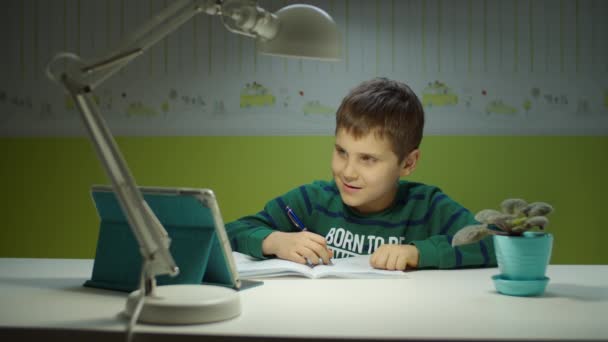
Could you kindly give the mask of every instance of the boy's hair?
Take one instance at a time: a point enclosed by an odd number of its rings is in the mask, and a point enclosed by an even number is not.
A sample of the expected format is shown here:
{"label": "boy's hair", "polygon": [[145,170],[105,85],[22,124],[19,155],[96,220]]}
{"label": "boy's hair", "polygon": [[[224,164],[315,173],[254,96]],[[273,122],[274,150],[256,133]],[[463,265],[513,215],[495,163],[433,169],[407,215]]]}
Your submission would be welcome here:
{"label": "boy's hair", "polygon": [[340,129],[344,129],[349,133],[359,138],[372,132],[381,138],[386,137],[392,146],[392,150],[397,156],[400,162],[413,150],[419,147],[422,138],[424,123],[424,110],[418,98],[412,90],[404,83],[381,77],[362,82],[348,93],[342,101],[336,115],[336,134]]}

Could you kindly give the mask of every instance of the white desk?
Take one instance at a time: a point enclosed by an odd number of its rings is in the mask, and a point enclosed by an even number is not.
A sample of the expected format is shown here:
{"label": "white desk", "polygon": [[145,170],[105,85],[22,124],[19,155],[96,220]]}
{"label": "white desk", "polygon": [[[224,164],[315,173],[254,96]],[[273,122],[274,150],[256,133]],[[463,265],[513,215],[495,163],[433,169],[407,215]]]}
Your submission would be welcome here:
{"label": "white desk", "polygon": [[[310,339],[332,340],[347,339],[371,340],[378,339],[423,340],[608,340],[608,265],[594,266],[551,265],[547,273],[551,280],[544,296],[526,298],[500,295],[494,289],[490,278],[498,269],[431,270],[410,272],[408,279],[373,279],[359,280],[327,279],[313,280],[298,278],[264,280],[266,284],[241,292],[243,309],[242,315],[232,320],[205,325],[173,326],[138,325],[135,341],[182,340],[212,341]],[[0,259],[0,340],[7,341],[51,336],[64,340],[124,340],[126,321],[120,314],[124,307],[126,294],[82,287],[82,283],[90,277],[93,260],[39,259],[6,259]]]}

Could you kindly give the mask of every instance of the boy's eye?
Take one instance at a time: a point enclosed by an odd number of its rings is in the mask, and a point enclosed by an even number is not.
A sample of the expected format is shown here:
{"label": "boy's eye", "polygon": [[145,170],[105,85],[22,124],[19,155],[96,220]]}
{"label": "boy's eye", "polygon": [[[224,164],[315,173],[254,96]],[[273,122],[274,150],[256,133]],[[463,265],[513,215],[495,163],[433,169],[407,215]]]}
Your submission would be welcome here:
{"label": "boy's eye", "polygon": [[363,161],[367,163],[375,163],[377,160],[377,158],[370,156],[363,156],[361,157],[362,161]]}
{"label": "boy's eye", "polygon": [[337,146],[336,151],[339,155],[346,155],[346,151],[344,149],[340,148],[339,149]]}

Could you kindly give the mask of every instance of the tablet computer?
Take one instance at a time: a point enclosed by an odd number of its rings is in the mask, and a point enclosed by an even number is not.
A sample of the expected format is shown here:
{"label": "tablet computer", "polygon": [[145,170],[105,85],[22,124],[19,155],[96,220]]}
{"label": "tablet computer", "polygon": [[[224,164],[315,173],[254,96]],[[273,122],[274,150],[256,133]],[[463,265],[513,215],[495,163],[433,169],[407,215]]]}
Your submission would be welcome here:
{"label": "tablet computer", "polygon": [[[237,289],[241,289],[241,284],[230,244],[216,198],[211,189],[154,187],[138,187],[147,203],[162,224],[171,239],[170,251],[180,271],[176,277],[165,275],[157,277],[157,285],[174,284],[215,284]],[[85,282],[84,286],[131,292],[139,287],[141,267],[141,258],[139,246],[111,186],[107,185],[96,185],[91,188],[91,193],[100,221],[99,234],[91,279]]]}

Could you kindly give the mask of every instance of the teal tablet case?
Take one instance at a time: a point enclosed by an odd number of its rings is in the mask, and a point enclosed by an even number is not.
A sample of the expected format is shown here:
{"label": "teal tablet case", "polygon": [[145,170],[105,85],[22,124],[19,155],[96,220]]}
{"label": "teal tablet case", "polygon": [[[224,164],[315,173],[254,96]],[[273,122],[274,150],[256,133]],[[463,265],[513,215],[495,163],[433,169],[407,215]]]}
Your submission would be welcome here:
{"label": "teal tablet case", "polygon": [[[180,271],[176,277],[160,276],[156,278],[158,285],[177,284],[214,284],[235,288],[236,284],[225,257],[221,251],[215,229],[212,211],[193,195],[172,193],[147,193],[145,188],[140,188],[146,201],[165,228],[171,239],[170,251]],[[124,215],[114,192],[93,188],[92,195],[100,220],[99,235],[91,279],[85,282],[84,286],[129,292],[138,289],[140,284],[141,260],[138,243]]]}

